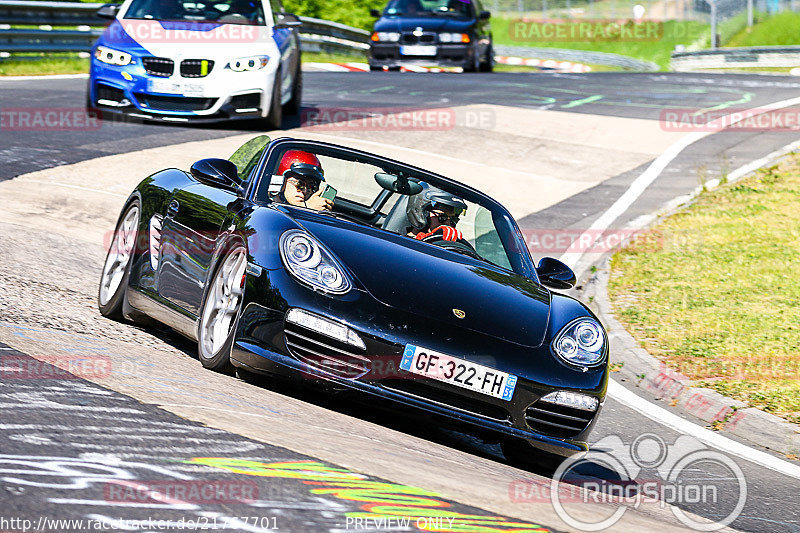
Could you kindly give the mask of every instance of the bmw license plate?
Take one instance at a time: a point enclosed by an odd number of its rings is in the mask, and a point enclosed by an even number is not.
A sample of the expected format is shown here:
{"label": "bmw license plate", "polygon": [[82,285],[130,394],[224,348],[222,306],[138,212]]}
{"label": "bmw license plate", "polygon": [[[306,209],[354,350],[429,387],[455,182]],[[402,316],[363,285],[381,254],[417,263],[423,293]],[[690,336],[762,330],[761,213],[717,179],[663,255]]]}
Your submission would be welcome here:
{"label": "bmw license plate", "polygon": [[148,92],[164,94],[170,94],[197,97],[206,96],[203,84],[175,82],[168,79],[148,79]]}
{"label": "bmw license plate", "polygon": [[400,51],[401,55],[424,56],[435,56],[437,52],[437,47],[430,45],[405,45],[400,47]]}
{"label": "bmw license plate", "polygon": [[493,368],[409,344],[405,349],[400,365],[403,370],[434,379],[508,401],[512,399],[518,377]]}

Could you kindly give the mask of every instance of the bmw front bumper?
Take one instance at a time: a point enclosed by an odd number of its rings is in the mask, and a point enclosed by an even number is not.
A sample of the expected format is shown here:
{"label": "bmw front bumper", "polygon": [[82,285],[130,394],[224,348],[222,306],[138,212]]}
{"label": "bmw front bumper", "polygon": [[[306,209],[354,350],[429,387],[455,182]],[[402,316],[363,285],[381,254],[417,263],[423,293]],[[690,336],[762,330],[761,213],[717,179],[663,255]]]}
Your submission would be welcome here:
{"label": "bmw front bumper", "polygon": [[474,47],[470,44],[436,44],[436,55],[430,56],[414,56],[401,54],[401,45],[397,43],[372,43],[369,52],[369,64],[371,68],[391,67],[397,67],[409,65],[424,66],[459,67],[468,68],[474,64]]}
{"label": "bmw front bumper", "polygon": [[235,72],[225,69],[223,65],[215,65],[209,74],[203,77],[182,77],[177,71],[168,77],[152,75],[146,71],[140,59],[126,66],[108,65],[92,58],[87,105],[109,115],[124,115],[138,119],[168,122],[211,122],[265,117],[268,112],[275,71],[268,66],[261,70],[249,72]]}

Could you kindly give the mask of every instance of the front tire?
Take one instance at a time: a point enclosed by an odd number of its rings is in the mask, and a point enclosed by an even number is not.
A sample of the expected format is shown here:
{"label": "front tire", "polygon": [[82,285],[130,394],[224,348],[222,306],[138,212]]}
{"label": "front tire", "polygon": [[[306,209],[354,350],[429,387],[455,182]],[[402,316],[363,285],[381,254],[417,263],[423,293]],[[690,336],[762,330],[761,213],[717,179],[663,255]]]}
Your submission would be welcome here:
{"label": "front tire", "polygon": [[279,130],[282,126],[281,84],[281,80],[282,76],[280,68],[276,71],[268,115],[264,120],[264,124],[267,130]]}
{"label": "front tire", "polygon": [[297,71],[292,90],[292,98],[284,107],[283,111],[288,115],[296,115],[300,113],[302,100],[302,88],[303,84],[302,69],[298,63]]}
{"label": "front tire", "polygon": [[234,369],[230,357],[234,336],[234,328],[242,303],[245,269],[247,264],[245,248],[238,246],[231,249],[218,265],[207,290],[201,312],[198,330],[198,354],[201,364],[206,368],[225,373],[232,373]]}
{"label": "front tire", "polygon": [[98,307],[101,314],[106,317],[119,321],[124,321],[123,311],[132,262],[136,249],[141,210],[138,200],[133,200],[125,210],[118,223],[103,268],[98,293]]}
{"label": "front tire", "polygon": [[481,62],[479,68],[480,72],[492,72],[494,65],[494,56],[493,47],[490,45],[487,49],[485,60]]}

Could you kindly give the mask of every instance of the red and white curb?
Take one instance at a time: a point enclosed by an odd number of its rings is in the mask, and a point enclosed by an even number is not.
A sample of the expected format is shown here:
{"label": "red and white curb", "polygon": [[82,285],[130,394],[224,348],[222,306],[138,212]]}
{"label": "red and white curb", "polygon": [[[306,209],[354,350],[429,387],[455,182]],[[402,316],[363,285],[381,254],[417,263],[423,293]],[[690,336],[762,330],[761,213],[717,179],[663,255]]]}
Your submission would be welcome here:
{"label": "red and white curb", "polygon": [[[583,64],[564,61],[533,59],[505,56],[494,56],[497,64],[528,66],[552,71],[578,73],[592,71],[591,67]],[[331,63],[309,62],[303,64],[304,70],[313,71],[342,72],[366,72],[370,70],[367,63],[354,62],[342,63]],[[400,71],[409,72],[462,72],[461,67],[428,67],[410,65],[401,67]]]}
{"label": "red and white curb", "polygon": [[[346,63],[329,63],[309,62],[302,65],[305,70],[316,71],[341,72],[365,72],[369,71],[369,67],[367,63],[352,62]],[[459,67],[444,68],[440,67],[426,67],[409,65],[401,67],[400,71],[411,72],[459,72],[463,69]]]}
{"label": "red and white curb", "polygon": [[510,56],[494,56],[497,63],[508,65],[518,65],[542,68],[564,72],[568,72],[579,73],[592,71],[591,67],[583,64],[566,61],[561,61],[537,59],[532,59]]}

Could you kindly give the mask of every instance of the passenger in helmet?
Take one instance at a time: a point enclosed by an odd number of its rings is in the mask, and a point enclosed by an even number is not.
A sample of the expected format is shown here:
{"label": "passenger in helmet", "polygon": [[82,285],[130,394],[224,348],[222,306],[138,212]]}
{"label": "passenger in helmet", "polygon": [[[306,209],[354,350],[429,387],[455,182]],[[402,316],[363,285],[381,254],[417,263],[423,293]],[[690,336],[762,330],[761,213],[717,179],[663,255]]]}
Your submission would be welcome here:
{"label": "passenger in helmet", "polygon": [[455,227],[459,218],[467,209],[466,203],[459,198],[439,189],[434,188],[422,181],[423,191],[409,199],[406,213],[410,224],[409,236],[421,240],[431,237],[438,237],[443,240],[456,241],[463,239],[462,233]]}
{"label": "passenger in helmet", "polygon": [[321,198],[320,185],[325,181],[324,174],[320,161],[314,154],[298,150],[290,150],[284,153],[276,173],[284,177],[284,181],[277,200],[291,205],[318,210],[330,210],[333,206],[333,201],[325,198]]}

